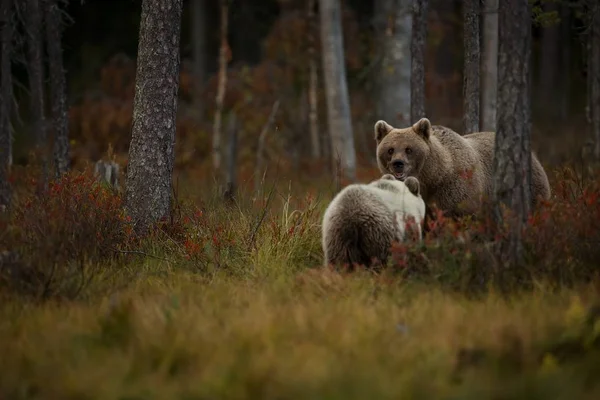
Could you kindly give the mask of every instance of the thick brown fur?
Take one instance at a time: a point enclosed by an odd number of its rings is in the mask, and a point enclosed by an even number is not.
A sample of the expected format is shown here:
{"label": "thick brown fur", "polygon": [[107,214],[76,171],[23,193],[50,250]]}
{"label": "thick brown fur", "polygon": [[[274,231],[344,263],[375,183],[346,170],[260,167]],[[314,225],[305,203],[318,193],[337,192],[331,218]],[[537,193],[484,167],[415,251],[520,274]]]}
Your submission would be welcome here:
{"label": "thick brown fur", "polygon": [[[421,193],[428,207],[436,206],[450,216],[460,216],[468,214],[475,214],[480,210],[482,195],[491,198],[493,189],[492,175],[495,140],[495,132],[479,132],[462,136],[447,127],[436,125],[432,126],[428,118],[423,118],[410,127],[401,129],[393,127],[381,120],[374,125],[377,162],[381,172],[393,174],[398,180],[403,180],[410,176],[416,177],[421,185]],[[532,180],[531,184],[533,204],[534,208],[540,199],[550,199],[550,186],[546,173],[536,156],[532,152]]]}

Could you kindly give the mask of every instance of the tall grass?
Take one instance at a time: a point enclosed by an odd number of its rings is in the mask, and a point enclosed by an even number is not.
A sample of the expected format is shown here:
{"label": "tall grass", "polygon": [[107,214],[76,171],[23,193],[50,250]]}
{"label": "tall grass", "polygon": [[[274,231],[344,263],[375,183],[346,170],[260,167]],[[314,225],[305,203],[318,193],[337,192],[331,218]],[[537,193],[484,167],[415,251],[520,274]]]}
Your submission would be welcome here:
{"label": "tall grass", "polygon": [[[548,399],[599,398],[600,387],[600,285],[598,274],[600,218],[599,183],[567,168],[552,178],[555,197],[532,216],[526,235],[529,265],[517,270],[498,269],[489,255],[490,237],[484,222],[435,219],[423,244],[395,245],[388,269],[381,271],[359,270],[350,274],[322,267],[320,220],[333,193],[329,190],[316,195],[303,188],[267,185],[260,194],[242,190],[233,204],[223,203],[215,192],[199,197],[178,198],[171,215],[145,238],[134,238],[120,207],[120,195],[75,172],[56,184],[62,189],[42,196],[20,189],[11,214],[4,219],[0,239],[0,399],[176,399],[241,398]],[[76,196],[81,204],[70,206]]]}

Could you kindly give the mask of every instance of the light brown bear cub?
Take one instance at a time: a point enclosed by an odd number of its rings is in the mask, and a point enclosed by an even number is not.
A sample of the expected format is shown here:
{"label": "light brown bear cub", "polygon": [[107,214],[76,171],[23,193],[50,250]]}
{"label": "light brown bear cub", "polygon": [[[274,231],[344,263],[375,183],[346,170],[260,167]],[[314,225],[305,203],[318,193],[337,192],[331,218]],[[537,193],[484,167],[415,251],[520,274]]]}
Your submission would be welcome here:
{"label": "light brown bear cub", "polygon": [[412,176],[403,181],[396,180],[392,174],[385,174],[379,179],[367,184],[352,184],[347,186],[336,195],[327,208],[323,216],[322,227],[322,244],[324,255],[324,264],[347,264],[351,268],[356,264],[368,266],[375,266],[386,263],[393,240],[400,242],[412,239],[421,240],[423,220],[425,216],[425,204],[420,195],[419,181]]}
{"label": "light brown bear cub", "polygon": [[[377,146],[376,153],[379,168],[382,173],[390,173],[400,180],[415,176],[420,182],[422,195],[428,208],[435,205],[449,216],[458,216],[475,213],[480,209],[482,196],[491,197],[493,189],[492,173],[495,141],[495,132],[479,132],[462,136],[447,127],[432,125],[427,118],[422,118],[411,127],[401,129],[392,127],[383,120],[377,121],[374,127]],[[540,198],[546,200],[550,198],[550,188],[547,176],[536,156],[532,153],[532,176],[531,187],[534,207]]]}

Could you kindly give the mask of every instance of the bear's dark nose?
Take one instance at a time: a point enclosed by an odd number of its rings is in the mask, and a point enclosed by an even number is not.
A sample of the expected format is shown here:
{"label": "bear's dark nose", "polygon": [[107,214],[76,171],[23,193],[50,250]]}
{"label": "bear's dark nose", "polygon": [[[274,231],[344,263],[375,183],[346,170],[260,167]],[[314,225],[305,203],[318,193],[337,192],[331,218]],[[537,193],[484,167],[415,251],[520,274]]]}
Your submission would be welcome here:
{"label": "bear's dark nose", "polygon": [[399,172],[403,170],[404,164],[404,162],[400,160],[396,160],[392,162],[392,166],[394,170]]}

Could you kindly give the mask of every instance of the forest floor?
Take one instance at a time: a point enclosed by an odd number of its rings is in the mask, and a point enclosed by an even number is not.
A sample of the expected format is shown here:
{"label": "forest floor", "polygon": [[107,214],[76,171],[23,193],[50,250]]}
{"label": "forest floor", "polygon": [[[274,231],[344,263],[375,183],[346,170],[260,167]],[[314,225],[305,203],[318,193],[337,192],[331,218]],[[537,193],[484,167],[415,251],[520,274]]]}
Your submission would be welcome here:
{"label": "forest floor", "polygon": [[[3,222],[5,250],[17,249],[21,254],[14,264],[26,271],[27,280],[15,273],[0,280],[0,399],[184,399],[245,398],[310,399],[600,399],[600,281],[597,276],[599,224],[598,185],[591,183],[549,205],[529,245],[529,263],[522,272],[498,271],[479,250],[481,243],[456,244],[441,233],[415,250],[405,249],[403,254],[428,258],[417,269],[398,267],[379,273],[365,271],[343,273],[321,268],[320,221],[332,192],[317,196],[267,189],[259,196],[247,196],[235,206],[185,199],[174,211],[175,218],[140,242],[124,236],[118,198],[106,189],[98,189],[81,176],[51,186],[49,197],[41,199],[22,191],[13,215]],[[592,244],[581,243],[579,234],[586,234]],[[571,227],[563,236],[555,231]],[[554,191],[563,193],[555,180]]]}

